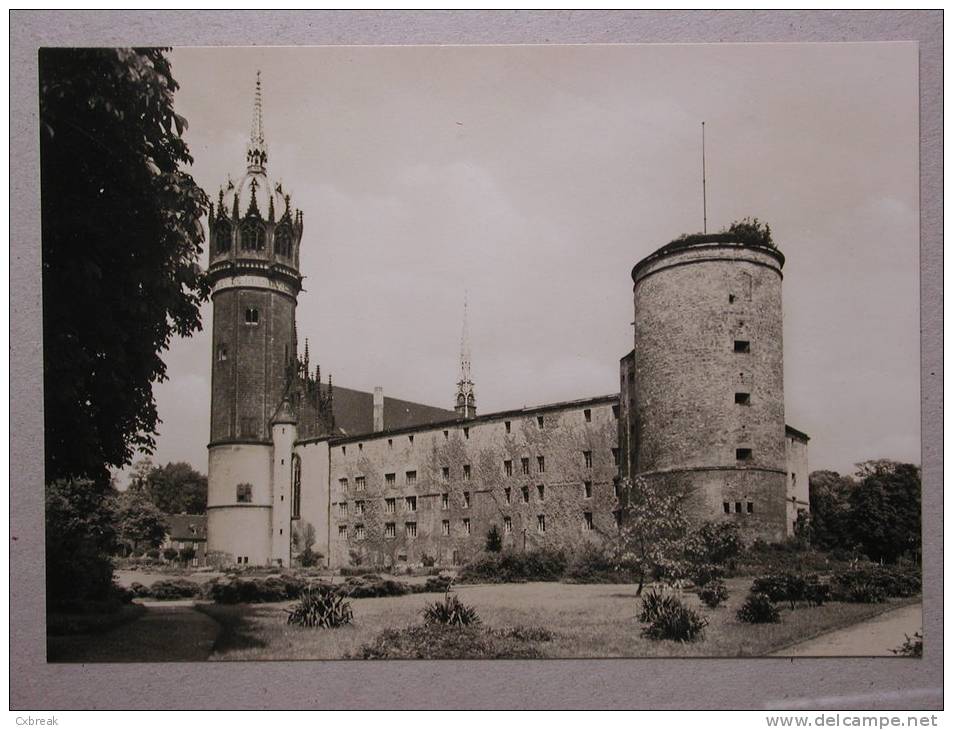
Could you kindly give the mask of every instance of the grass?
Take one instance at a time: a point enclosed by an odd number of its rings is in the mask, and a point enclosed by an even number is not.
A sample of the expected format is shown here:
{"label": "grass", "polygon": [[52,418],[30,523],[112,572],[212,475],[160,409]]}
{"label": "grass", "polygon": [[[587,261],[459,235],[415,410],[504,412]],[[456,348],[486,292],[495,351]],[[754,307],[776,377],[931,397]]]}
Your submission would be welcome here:
{"label": "grass", "polygon": [[[747,656],[762,655],[804,639],[866,619],[897,606],[918,602],[920,598],[892,600],[880,605],[831,603],[818,607],[781,608],[781,624],[750,625],[739,622],[735,614],[747,595],[751,578],[727,579],[729,598],[722,606],[709,610],[693,593],[684,593],[684,602],[710,619],[704,640],[691,644],[651,640],[641,636],[642,624],[636,619],[640,604],[634,585],[537,583],[454,586],[462,601],[474,607],[485,625],[494,629],[519,625],[544,627],[555,634],[553,640],[535,645],[542,657],[624,657]],[[353,624],[332,630],[287,626],[284,610],[290,603],[225,606],[201,603],[198,608],[224,626],[210,658],[214,660],[266,660],[333,659],[359,654],[361,646],[372,643],[383,631],[422,623],[422,609],[434,598],[426,593],[394,597],[352,599]]]}
{"label": "grass", "polygon": [[97,634],[109,631],[122,625],[138,619],[146,610],[143,606],[135,604],[127,604],[121,606],[117,611],[97,613],[71,613],[49,612],[47,616],[47,633],[51,636],[57,636],[79,634]]}

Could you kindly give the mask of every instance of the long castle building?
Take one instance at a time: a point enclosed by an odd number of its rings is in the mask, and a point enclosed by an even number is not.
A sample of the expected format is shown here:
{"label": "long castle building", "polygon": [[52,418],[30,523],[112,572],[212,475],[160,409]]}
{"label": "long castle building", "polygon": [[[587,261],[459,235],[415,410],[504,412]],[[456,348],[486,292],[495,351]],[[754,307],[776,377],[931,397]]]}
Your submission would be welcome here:
{"label": "long castle building", "polygon": [[738,522],[748,539],[778,540],[792,533],[799,513],[808,510],[807,434],[785,425],[783,375],[782,254],[775,247],[721,234],[678,238],[637,263],[632,271],[635,316],[632,350],[620,360],[620,392],[572,401],[478,415],[465,323],[461,347],[461,373],[452,408],[445,409],[335,386],[311,363],[308,342],[300,355],[295,320],[302,279],[299,258],[305,215],[292,206],[290,195],[268,178],[259,78],[243,178],[226,183],[209,218],[213,324],[211,423],[209,449],[208,551],[211,557],[231,563],[289,565],[307,545],[324,556],[328,565],[462,564],[482,550],[489,530],[496,526],[506,547],[573,546],[610,537],[619,526],[619,478],[640,477],[686,493],[685,510],[694,521],[727,520]]}

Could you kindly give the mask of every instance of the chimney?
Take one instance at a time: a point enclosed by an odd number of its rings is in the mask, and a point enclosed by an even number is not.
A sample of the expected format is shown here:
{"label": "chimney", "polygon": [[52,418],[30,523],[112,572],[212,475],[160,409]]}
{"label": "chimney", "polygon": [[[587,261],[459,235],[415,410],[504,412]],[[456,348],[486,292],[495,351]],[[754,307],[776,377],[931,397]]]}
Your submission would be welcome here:
{"label": "chimney", "polygon": [[384,431],[384,404],[383,391],[382,387],[378,386],[374,388],[373,399],[373,432]]}

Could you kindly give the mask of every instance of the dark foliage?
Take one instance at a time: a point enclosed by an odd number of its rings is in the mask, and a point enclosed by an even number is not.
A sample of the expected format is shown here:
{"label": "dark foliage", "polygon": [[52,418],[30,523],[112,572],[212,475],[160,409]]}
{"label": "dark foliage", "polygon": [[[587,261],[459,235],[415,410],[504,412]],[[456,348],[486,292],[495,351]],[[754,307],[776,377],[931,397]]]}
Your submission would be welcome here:
{"label": "dark foliage", "polygon": [[715,608],[728,599],[728,591],[723,581],[719,580],[711,580],[704,585],[698,592],[699,597],[709,608]]}
{"label": "dark foliage", "polygon": [[373,659],[524,659],[540,658],[542,654],[535,644],[543,639],[527,639],[511,629],[498,632],[482,626],[449,626],[424,624],[400,629],[388,629],[377,636],[374,641],[361,647],[350,658]]}
{"label": "dark foliage", "polygon": [[721,581],[727,571],[720,566],[709,563],[705,563],[692,566],[690,574],[690,578],[695,585],[699,587],[703,587],[714,581]]}
{"label": "dark foliage", "polygon": [[162,555],[167,561],[173,561],[179,558],[179,551],[173,547],[169,547],[163,550]]}
{"label": "dark foliage", "polygon": [[498,553],[502,551],[502,536],[496,525],[492,525],[487,533],[485,547],[486,552],[491,553]]}
{"label": "dark foliage", "polygon": [[115,528],[116,506],[112,488],[89,480],[57,480],[47,484],[45,505],[46,571],[47,601],[51,607],[66,601],[93,601],[110,599],[113,588],[113,565],[109,555],[117,548],[117,537]]}
{"label": "dark foliage", "polygon": [[745,602],[737,613],[738,620],[747,623],[776,623],[780,622],[780,613],[776,606],[772,603],[768,596],[762,593],[752,593],[747,598]]}
{"label": "dark foliage", "polygon": [[642,629],[642,634],[648,638],[659,640],[669,640],[683,642],[691,642],[701,639],[708,624],[708,619],[699,615],[698,613],[684,605],[681,601],[674,599],[660,603],[653,613],[650,625]]}
{"label": "dark foliage", "polygon": [[892,562],[905,555],[919,555],[921,543],[921,484],[920,469],[912,464],[902,464],[886,461],[873,461],[859,465],[860,484],[849,495],[850,519],[854,542],[873,560]]}
{"label": "dark foliage", "polygon": [[351,623],[354,615],[346,596],[330,590],[326,587],[311,587],[304,590],[300,595],[300,600],[288,610],[288,624],[314,628],[334,628]]}
{"label": "dark foliage", "polygon": [[168,579],[158,581],[152,584],[148,589],[147,595],[156,600],[175,600],[195,597],[201,594],[203,589],[200,584],[184,579]]}
{"label": "dark foliage", "polygon": [[453,580],[450,576],[432,576],[427,578],[424,584],[416,584],[412,586],[414,592],[422,593],[437,592],[444,593],[448,591]]}
{"label": "dark foliage", "polygon": [[[131,487],[118,496],[118,510],[116,518],[120,536],[124,544],[134,552],[142,550],[157,550],[167,534],[168,526],[166,515],[153,504],[143,488]],[[165,559],[176,559],[174,555]]]}
{"label": "dark foliage", "polygon": [[898,649],[891,649],[891,652],[897,655],[907,657],[922,658],[923,654],[923,637],[921,632],[917,632],[911,637],[905,634],[905,641]]}
{"label": "dark foliage", "polygon": [[457,583],[496,583],[538,581],[558,581],[566,571],[568,560],[566,553],[555,549],[543,548],[525,552],[508,551],[485,554],[476,560],[464,566],[457,577]]}
{"label": "dark foliage", "polygon": [[587,543],[574,553],[571,561],[563,577],[564,581],[568,583],[618,584],[623,583],[636,583],[640,577],[637,572],[617,563],[609,553],[602,547]]}
{"label": "dark foliage", "polygon": [[660,592],[654,589],[642,597],[640,606],[639,621],[643,623],[649,623],[655,620],[657,616],[664,612],[673,610],[674,605],[679,602],[673,595]]}
{"label": "dark foliage", "polygon": [[314,567],[319,565],[323,560],[323,555],[319,552],[313,551],[309,545],[299,554],[298,559],[299,564],[303,567]]}
{"label": "dark foliage", "polygon": [[205,594],[215,602],[226,604],[280,602],[297,598],[305,587],[306,583],[303,579],[288,575],[277,575],[264,578],[234,578],[224,581],[210,581],[206,586]]}
{"label": "dark foliage", "polygon": [[535,642],[548,642],[553,640],[556,635],[551,631],[543,627],[518,625],[494,630],[494,633],[498,636],[505,639],[515,639],[520,641]]}
{"label": "dark foliage", "polygon": [[436,601],[427,605],[423,611],[424,624],[441,624],[451,626],[467,626],[481,623],[479,616],[474,608],[463,603],[456,594],[452,594],[448,590],[443,601]]}
{"label": "dark foliage", "polygon": [[[743,550],[744,546],[737,523],[731,522],[707,522],[690,534],[686,540],[685,551],[685,559],[695,567],[696,572],[702,573],[706,571],[711,572],[713,568],[725,571],[733,570],[737,559]],[[721,577],[718,575],[713,575],[711,579]]]}
{"label": "dark foliage", "polygon": [[888,597],[909,597],[919,594],[922,589],[921,571],[915,566],[891,566],[867,565],[836,573],[832,576],[833,598],[837,600],[866,603],[883,601]]}
{"label": "dark foliage", "polygon": [[208,205],[207,196],[181,168],[192,161],[182,135],[186,121],[173,112],[173,95],[178,87],[162,49],[44,48],[39,51],[39,125],[40,129],[46,475],[49,480],[85,476],[106,483],[109,467],[127,465],[135,451],[154,449],[158,418],[152,385],[167,378],[161,355],[174,336],[188,336],[200,327],[199,305],[208,295],[199,264],[203,234],[201,218]]}
{"label": "dark foliage", "polygon": [[207,477],[196,470],[189,464],[184,462],[170,463],[164,466],[154,467],[147,473],[143,487],[150,500],[165,514],[205,514],[207,504]]}
{"label": "dark foliage", "polygon": [[360,577],[351,577],[337,588],[354,598],[365,598],[407,595],[412,592],[408,584],[374,575],[367,575]]}

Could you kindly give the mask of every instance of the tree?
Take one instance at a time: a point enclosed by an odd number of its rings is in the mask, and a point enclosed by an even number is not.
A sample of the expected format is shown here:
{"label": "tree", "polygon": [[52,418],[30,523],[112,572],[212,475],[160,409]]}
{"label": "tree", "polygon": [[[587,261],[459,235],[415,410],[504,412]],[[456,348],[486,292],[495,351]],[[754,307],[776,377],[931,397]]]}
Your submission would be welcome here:
{"label": "tree", "polygon": [[726,570],[733,569],[735,561],[740,554],[744,546],[737,523],[731,522],[706,522],[700,527],[690,532],[685,539],[683,556],[691,576],[696,585],[701,585],[714,578],[721,577]]}
{"label": "tree", "polygon": [[89,480],[56,480],[47,484],[45,506],[46,534],[47,600],[50,605],[73,600],[101,600],[107,596],[112,583],[112,564],[109,556],[116,549],[116,501],[111,489],[102,483]]}
{"label": "tree", "polygon": [[183,563],[187,565],[195,559],[196,555],[196,551],[194,547],[190,545],[180,549],[178,557]]}
{"label": "tree", "polygon": [[859,485],[850,493],[850,523],[855,541],[871,559],[892,562],[907,554],[919,556],[921,545],[921,481],[920,468],[914,465],[882,460],[858,463]]}
{"label": "tree", "polygon": [[208,206],[207,196],[181,168],[193,161],[182,135],[187,122],[173,111],[173,96],[178,87],[163,49],[44,48],[39,51],[39,97],[43,282],[46,480],[83,476],[108,481],[108,468],[127,465],[136,451],[151,452],[159,421],[152,386],[167,377],[162,355],[173,335],[188,336],[200,328],[200,305],[209,292],[198,263],[204,237],[201,218]]}
{"label": "tree", "polygon": [[819,470],[809,474],[810,528],[812,544],[822,550],[842,549],[849,550],[854,548],[854,539],[850,522],[850,495],[857,484],[848,476],[842,476],[835,471]]}
{"label": "tree", "polygon": [[608,555],[619,570],[631,571],[640,577],[636,594],[640,596],[647,578],[666,576],[672,579],[683,576],[685,568],[683,560],[688,523],[682,512],[681,505],[682,495],[671,490],[660,480],[649,481],[639,477],[633,480],[626,478],[620,481],[620,499],[624,505],[620,515],[620,525],[618,535],[608,545]]}
{"label": "tree", "polygon": [[161,544],[168,530],[165,516],[148,498],[144,490],[138,489],[129,489],[120,496],[117,520],[120,536],[134,551],[138,551],[141,547],[156,548]]}
{"label": "tree", "polygon": [[485,547],[485,551],[493,553],[499,553],[502,549],[502,537],[496,525],[492,525],[487,533]]}
{"label": "tree", "polygon": [[186,462],[171,462],[161,467],[155,467],[145,476],[145,489],[151,501],[162,511],[167,514],[202,514],[206,513],[208,488],[207,477],[197,471]]}

